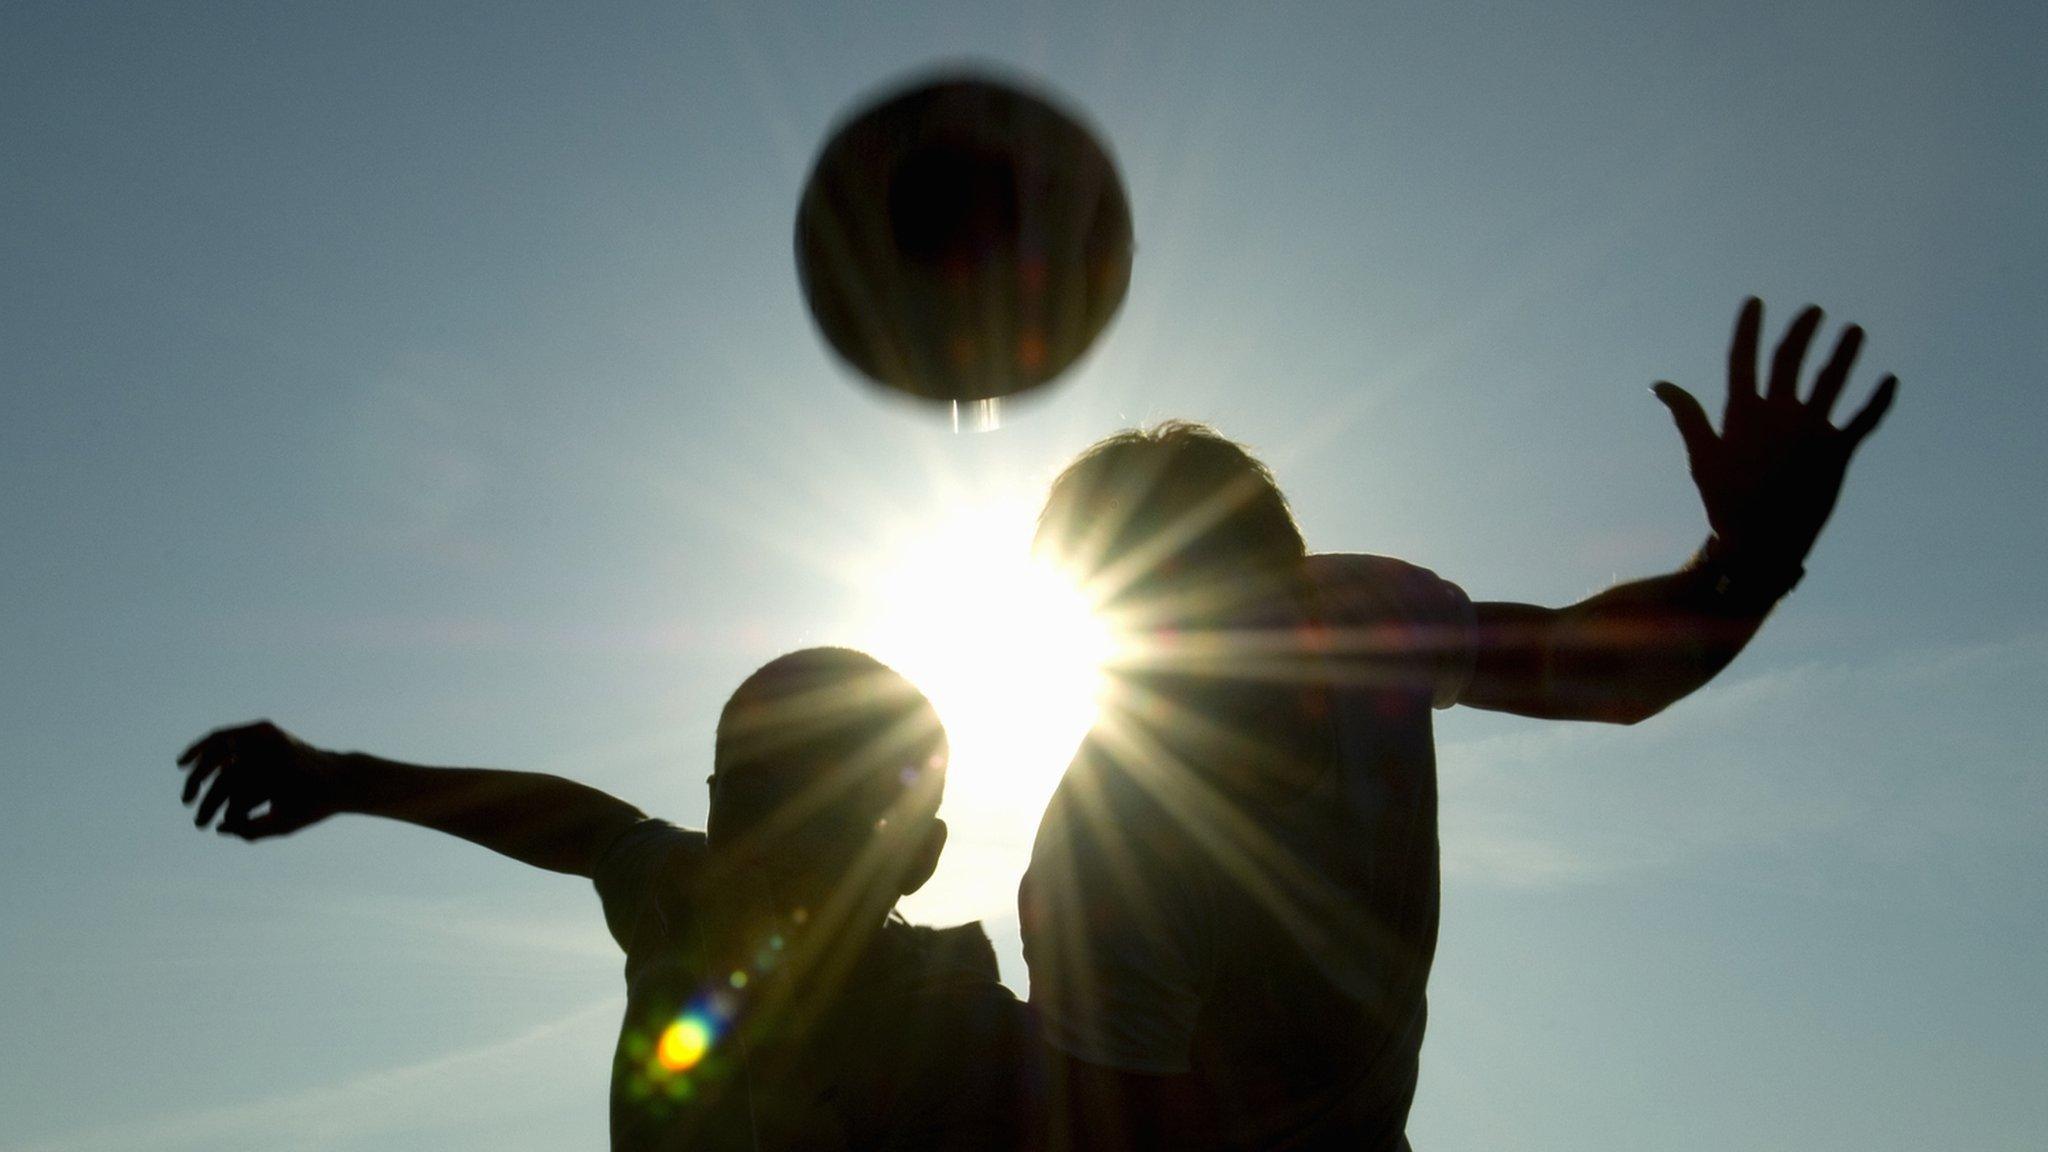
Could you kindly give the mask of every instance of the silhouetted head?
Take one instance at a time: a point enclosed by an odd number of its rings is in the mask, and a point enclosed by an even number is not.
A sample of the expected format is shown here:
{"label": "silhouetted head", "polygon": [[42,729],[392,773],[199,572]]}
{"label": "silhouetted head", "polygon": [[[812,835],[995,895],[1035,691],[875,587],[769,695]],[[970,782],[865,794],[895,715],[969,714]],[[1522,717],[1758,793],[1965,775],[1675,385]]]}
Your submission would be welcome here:
{"label": "silhouetted head", "polygon": [[776,658],[749,676],[728,700],[718,722],[707,831],[711,853],[730,865],[756,871],[790,901],[816,906],[836,897],[886,909],[929,879],[944,845],[946,828],[937,817],[948,753],[945,734],[931,703],[901,675],[871,657],[849,648],[804,649]]}
{"label": "silhouetted head", "polygon": [[1241,796],[1295,795],[1326,772],[1326,737],[1316,722],[1315,665],[1303,644],[1310,615],[1305,583],[1306,544],[1270,471],[1238,444],[1199,424],[1173,421],[1116,434],[1091,446],[1056,478],[1038,523],[1034,548],[1077,578],[1130,635],[1115,665],[1111,700],[1124,703],[1116,722],[1141,727],[1172,762]]}
{"label": "silhouetted head", "polygon": [[1255,594],[1298,573],[1307,548],[1271,472],[1240,445],[1197,423],[1171,421],[1110,436],[1089,447],[1055,479],[1038,522],[1034,548],[1066,568],[1112,606],[1151,600],[1230,598]]}

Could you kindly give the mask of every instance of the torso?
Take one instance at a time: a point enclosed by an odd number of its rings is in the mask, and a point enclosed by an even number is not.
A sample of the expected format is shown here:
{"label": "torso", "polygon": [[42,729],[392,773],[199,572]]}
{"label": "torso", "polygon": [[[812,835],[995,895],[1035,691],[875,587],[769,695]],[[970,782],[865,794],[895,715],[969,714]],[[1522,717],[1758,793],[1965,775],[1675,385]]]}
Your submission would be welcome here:
{"label": "torso", "polygon": [[[1067,781],[1048,813],[1032,868],[1063,837],[1105,834],[1122,842],[1111,851],[1142,862],[1142,881],[1181,943],[1167,949],[1167,985],[1193,984],[1196,1007],[1187,1046],[1187,1138],[1226,1148],[1400,1148],[1426,1016],[1425,988],[1437,937],[1439,871],[1436,782],[1431,713],[1435,679],[1414,657],[1419,611],[1406,580],[1428,596],[1442,583],[1420,569],[1371,557],[1331,557],[1341,592],[1310,607],[1330,642],[1308,691],[1252,690],[1260,699],[1244,711],[1325,758],[1329,769],[1309,792],[1214,804],[1223,793],[1196,783],[1179,790],[1212,798],[1207,805],[1161,797],[1158,780],[1128,788],[1114,778],[1127,770],[1156,775],[1156,767],[1089,766],[1103,778]],[[1060,976],[1053,934],[1076,931],[1072,910],[1055,904],[1036,927],[1025,925],[1034,982]],[[1111,1025],[1102,1046],[1144,1045],[1138,1031]],[[1089,930],[1108,941],[1109,982],[1119,984],[1117,931]],[[1072,882],[1085,892],[1116,881],[1083,875]],[[1104,818],[1083,813],[1106,798],[1120,809]],[[1151,985],[1140,979],[1120,982],[1144,996]]]}
{"label": "torso", "polygon": [[[611,1104],[612,1147],[619,1152],[682,1149],[812,1152],[859,1148],[1000,1149],[1006,1133],[1025,1129],[1033,1032],[1022,1005],[998,983],[994,955],[978,926],[935,931],[893,920],[848,953],[829,954],[833,940],[806,940],[791,924],[758,920],[720,904],[701,876],[700,861],[677,858],[650,892],[626,947],[627,1010],[615,1050]],[[705,1026],[709,1042],[698,1054],[694,1036],[663,1037],[680,1020]]]}

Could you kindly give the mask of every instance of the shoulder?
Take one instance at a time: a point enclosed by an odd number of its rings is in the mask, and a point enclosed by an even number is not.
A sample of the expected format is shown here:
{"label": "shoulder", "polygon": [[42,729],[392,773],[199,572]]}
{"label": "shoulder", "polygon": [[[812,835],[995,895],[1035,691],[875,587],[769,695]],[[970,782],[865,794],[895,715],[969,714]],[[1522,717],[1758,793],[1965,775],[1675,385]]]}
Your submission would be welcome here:
{"label": "shoulder", "polygon": [[704,832],[686,829],[657,818],[645,818],[626,826],[599,849],[592,873],[593,882],[602,903],[608,928],[620,946],[629,950],[641,918],[664,892],[681,888],[700,868],[707,852]]}
{"label": "shoulder", "polygon": [[1310,582],[1326,609],[1337,615],[1353,619],[1407,619],[1425,621],[1468,615],[1470,602],[1461,588],[1426,568],[1390,557],[1358,553],[1324,553],[1308,556],[1305,567]]}
{"label": "shoulder", "polygon": [[988,1047],[975,1042],[976,1036],[991,1043],[1015,1031],[1024,1018],[1025,1007],[1001,981],[994,947],[979,922],[948,928],[914,926],[897,922],[888,929],[897,935],[903,962],[894,977],[896,995],[917,1005],[902,1015],[912,1019],[919,1018],[944,1038],[937,1046],[966,1042],[972,1047]]}
{"label": "shoulder", "polygon": [[979,922],[971,922],[948,928],[903,925],[917,937],[917,947],[928,969],[964,981],[987,984],[1000,988],[998,964],[992,942]]}
{"label": "shoulder", "polygon": [[1321,623],[1327,627],[1326,654],[1342,662],[1366,661],[1378,670],[1393,666],[1404,676],[1424,680],[1433,706],[1443,709],[1456,702],[1473,676],[1477,647],[1477,618],[1472,602],[1463,589],[1426,568],[1388,557],[1365,554],[1319,554],[1308,557],[1306,567]]}
{"label": "shoulder", "polygon": [[[1099,730],[1086,736],[1041,817],[1026,878],[1042,886],[1062,885],[1068,892],[1098,900],[1112,895],[1135,896],[1131,888],[1184,887],[1198,853],[1183,819],[1176,816],[1160,795],[1171,766],[1120,749]],[[1173,893],[1147,892],[1141,899],[1168,900]]]}
{"label": "shoulder", "polygon": [[1032,1101],[1039,1082],[1039,1048],[1027,1008],[1000,982],[994,949],[979,923],[934,929],[892,920],[884,930],[881,983],[853,990],[851,1027],[842,1032],[847,1044],[838,1054],[842,1069],[839,1096],[859,1145],[881,1148],[986,1149],[1021,1146],[1035,1112]]}

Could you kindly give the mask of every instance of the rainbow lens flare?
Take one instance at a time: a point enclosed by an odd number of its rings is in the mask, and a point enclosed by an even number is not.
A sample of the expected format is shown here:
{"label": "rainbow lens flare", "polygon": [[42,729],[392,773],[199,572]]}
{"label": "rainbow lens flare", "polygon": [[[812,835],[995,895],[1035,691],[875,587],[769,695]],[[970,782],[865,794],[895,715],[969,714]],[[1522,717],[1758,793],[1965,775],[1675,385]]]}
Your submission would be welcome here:
{"label": "rainbow lens flare", "polygon": [[671,1074],[687,1071],[699,1063],[707,1052],[714,1038],[714,1032],[710,1022],[691,1012],[679,1017],[667,1026],[656,1044],[655,1061],[662,1070]]}

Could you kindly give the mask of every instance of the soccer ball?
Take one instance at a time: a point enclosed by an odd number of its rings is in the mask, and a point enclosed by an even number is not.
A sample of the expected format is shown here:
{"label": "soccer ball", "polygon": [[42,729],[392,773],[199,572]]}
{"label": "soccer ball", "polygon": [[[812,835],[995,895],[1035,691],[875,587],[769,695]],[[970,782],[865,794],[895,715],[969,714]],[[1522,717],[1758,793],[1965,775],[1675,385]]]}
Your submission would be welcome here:
{"label": "soccer ball", "polygon": [[806,182],[796,221],[795,246],[799,276],[809,309],[826,341],[850,366],[885,388],[928,401],[978,401],[1014,396],[1048,384],[1081,357],[1116,312],[1129,285],[1133,231],[1126,195],[1114,163],[1089,130],[1042,95],[980,75],[949,75],[920,82],[859,108],[836,128],[821,150]]}

